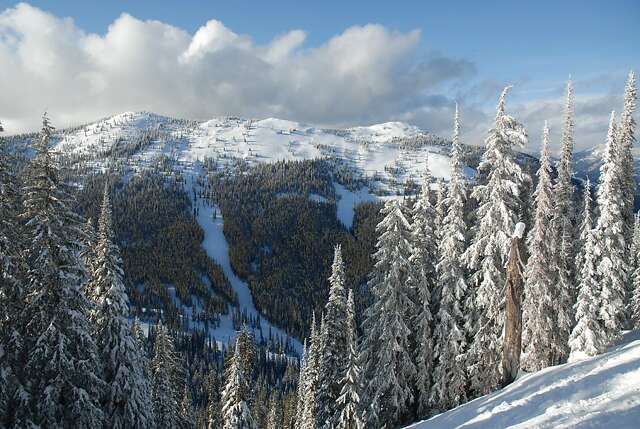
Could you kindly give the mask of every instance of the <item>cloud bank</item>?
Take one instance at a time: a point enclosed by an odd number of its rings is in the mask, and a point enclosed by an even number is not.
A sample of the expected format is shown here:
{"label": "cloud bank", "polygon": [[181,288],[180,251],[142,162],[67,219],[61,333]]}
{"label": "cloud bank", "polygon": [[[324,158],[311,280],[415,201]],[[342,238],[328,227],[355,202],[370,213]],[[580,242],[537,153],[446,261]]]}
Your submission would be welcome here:
{"label": "cloud bank", "polygon": [[[205,119],[220,115],[236,115],[259,118],[272,116],[329,126],[348,126],[395,120],[405,120],[442,135],[449,135],[455,100],[460,101],[468,139],[480,144],[493,115],[487,101],[498,97],[500,82],[475,82],[477,67],[470,61],[441,54],[419,57],[420,31],[396,32],[375,24],[351,27],[316,47],[305,47],[306,33],[302,30],[289,31],[265,44],[258,44],[248,35],[236,34],[219,21],[210,20],[193,34],[160,21],[143,21],[124,13],[112,23],[105,34],[86,33],[69,18],[61,18],[23,3],[0,14],[0,117],[9,133],[37,129],[41,112],[47,108],[58,127],[82,123],[127,110],[146,110],[177,117]],[[523,104],[519,108],[537,126],[538,116],[556,115],[563,103]],[[596,119],[606,125],[609,98],[594,102]]]}

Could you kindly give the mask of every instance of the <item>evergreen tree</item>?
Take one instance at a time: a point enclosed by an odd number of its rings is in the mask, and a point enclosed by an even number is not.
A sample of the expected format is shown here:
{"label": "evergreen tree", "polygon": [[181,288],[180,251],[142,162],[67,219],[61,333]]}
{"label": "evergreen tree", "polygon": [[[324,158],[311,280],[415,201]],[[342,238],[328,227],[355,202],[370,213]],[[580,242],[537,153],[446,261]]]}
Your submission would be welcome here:
{"label": "evergreen tree", "polygon": [[629,307],[631,329],[640,329],[640,265],[635,271],[633,275],[633,279],[632,288]]}
{"label": "evergreen tree", "polygon": [[524,301],[522,310],[523,324],[522,338],[523,352],[521,363],[522,368],[531,372],[536,371],[553,364],[554,340],[558,337],[554,334],[558,328],[553,317],[554,313],[554,300],[556,296],[553,267],[555,260],[551,243],[551,234],[550,221],[552,213],[552,199],[551,169],[549,155],[549,129],[545,123],[543,134],[543,143],[538,173],[538,183],[534,193],[535,205],[535,217],[533,227],[530,231],[528,237],[529,258],[524,273]]}
{"label": "evergreen tree", "polygon": [[241,348],[241,342],[237,339],[234,355],[230,366],[227,371],[225,388],[222,394],[222,405],[223,429],[253,429],[257,428],[256,423],[249,407],[248,399],[250,389],[248,375],[250,368],[244,368],[245,359],[243,359]]}
{"label": "evergreen tree", "polygon": [[634,208],[634,199],[636,192],[635,165],[633,153],[633,147],[635,143],[635,130],[636,124],[634,116],[636,107],[637,93],[635,73],[630,71],[626,85],[624,95],[624,104],[616,137],[618,150],[617,159],[621,173],[621,188],[624,204],[622,211],[625,227],[624,235],[627,237],[632,233]]}
{"label": "evergreen tree", "polygon": [[597,272],[601,290],[601,298],[599,312],[600,319],[605,329],[608,342],[615,340],[621,332],[624,321],[624,300],[629,267],[626,259],[627,243],[625,236],[624,209],[624,197],[621,187],[622,181],[621,170],[617,161],[617,154],[615,114],[612,112],[600,176],[600,181],[597,194],[597,199],[600,215],[597,221],[594,240],[596,248],[597,262]]}
{"label": "evergreen tree", "polygon": [[[447,197],[447,187],[443,178],[438,178],[436,182],[437,184],[436,198],[435,209],[436,213],[435,222],[435,227],[436,233],[442,230],[441,228],[443,224],[444,217],[446,216],[447,209],[445,201]],[[440,239],[441,235],[438,236]],[[428,169],[428,163],[427,166]]]}
{"label": "evergreen tree", "polygon": [[413,208],[412,214],[411,237],[413,248],[413,253],[409,259],[412,269],[407,282],[417,307],[417,312],[415,316],[414,325],[416,327],[414,356],[417,376],[416,381],[418,417],[424,417],[428,414],[431,390],[433,363],[433,331],[432,296],[435,290],[435,268],[437,261],[437,242],[435,226],[436,212],[430,198],[430,186],[431,178],[428,168],[427,170],[419,194]]}
{"label": "evergreen tree", "polygon": [[334,427],[337,429],[364,429],[364,422],[361,414],[360,397],[361,382],[357,348],[357,335],[355,317],[355,309],[353,295],[353,290],[349,291],[347,306],[347,327],[348,341],[347,341],[349,353],[346,371],[341,381],[342,388],[339,397],[336,402],[336,406],[338,413],[337,423]]}
{"label": "evergreen tree", "polygon": [[584,249],[584,255],[580,275],[579,291],[576,306],[576,325],[572,331],[569,341],[570,353],[569,362],[580,360],[586,357],[594,356],[603,351],[606,344],[606,336],[599,319],[599,308],[601,304],[601,291],[597,272],[598,248],[595,242],[594,230],[590,229],[587,233]]}
{"label": "evergreen tree", "polygon": [[[5,146],[5,140],[0,137],[0,428],[4,423],[8,427],[21,425],[20,421],[14,421],[15,410],[26,405],[20,400],[28,395],[22,383],[19,370],[22,366],[21,357],[22,348],[24,343],[21,326],[17,321],[24,308],[25,290],[22,279],[24,272],[24,267],[22,263],[21,225],[18,218],[20,208],[19,193],[16,178],[10,166],[11,162],[8,150]],[[0,133],[3,130],[0,122]]]}
{"label": "evergreen tree", "polygon": [[311,335],[311,342],[308,352],[308,358],[305,354],[305,378],[302,393],[302,408],[301,417],[297,424],[302,429],[316,429],[316,393],[317,387],[321,345],[320,333],[316,326],[315,313],[312,318]]}
{"label": "evergreen tree", "polygon": [[[576,277],[579,286],[581,281],[582,267],[584,263],[586,248],[585,249],[586,243],[589,233],[593,227],[593,201],[591,192],[591,184],[589,179],[587,176],[583,193],[583,203],[582,220],[579,227],[579,235],[578,240],[579,250],[577,255],[575,264],[577,272]],[[639,231],[638,238],[640,238],[640,229]],[[635,234],[634,236],[634,242],[635,240]]]}
{"label": "evergreen tree", "polygon": [[221,425],[219,404],[220,400],[219,385],[219,380],[216,371],[211,371],[208,384],[208,393],[207,416],[207,424],[206,429],[219,429]]}
{"label": "evergreen tree", "polygon": [[372,427],[395,426],[411,417],[411,409],[415,400],[412,389],[415,382],[416,370],[411,353],[410,327],[417,312],[407,282],[412,268],[409,259],[413,252],[410,242],[410,226],[401,209],[400,204],[397,200],[388,200],[380,212],[385,217],[376,227],[379,237],[376,246],[377,250],[373,256],[375,263],[369,285],[374,300],[367,310],[364,326],[365,337],[363,343],[364,378],[368,383],[366,390],[366,402],[369,406],[366,423]]}
{"label": "evergreen tree", "polygon": [[154,356],[151,362],[152,387],[151,394],[155,417],[155,427],[161,428],[162,427],[172,428],[179,427],[179,420],[180,413],[178,399],[178,371],[179,359],[175,351],[172,338],[164,325],[159,321],[156,327],[156,334],[154,348]]}
{"label": "evergreen tree", "polygon": [[279,397],[276,391],[271,394],[271,398],[269,402],[269,411],[267,424],[266,429],[278,429],[282,428],[283,424],[282,406],[282,402]]}
{"label": "evergreen tree", "polygon": [[185,429],[195,429],[195,414],[193,406],[193,402],[191,394],[189,387],[187,383],[185,383],[184,390],[182,398],[180,405],[180,428]]}
{"label": "evergreen tree", "polygon": [[[85,223],[82,233],[81,248],[79,253],[80,259],[83,265],[85,272],[90,276],[95,270],[94,264],[96,257],[94,252],[97,246],[97,235],[92,219],[88,219]],[[85,293],[90,300],[93,300],[93,298],[87,289],[85,283]]]}
{"label": "evergreen tree", "polygon": [[[296,424],[301,425],[304,406],[305,391],[306,385],[306,362],[308,354],[307,342],[305,338],[303,346],[303,351],[299,366],[299,374],[297,390],[297,394],[295,420]],[[312,324],[312,330],[314,327],[315,321]]]}
{"label": "evergreen tree", "polygon": [[500,382],[501,343],[504,312],[502,291],[505,283],[505,266],[512,234],[522,212],[523,200],[522,190],[530,179],[517,163],[513,151],[513,146],[526,144],[527,136],[524,127],[513,118],[505,113],[505,98],[510,87],[506,87],[501,95],[498,105],[494,128],[489,131],[484,155],[479,167],[479,183],[472,192],[472,196],[479,204],[476,214],[478,219],[471,244],[465,253],[465,258],[472,273],[471,281],[474,286],[474,308],[466,311],[475,313],[477,320],[472,324],[475,331],[473,342],[468,353],[469,368],[472,390],[477,394],[486,394],[496,389]]}
{"label": "evergreen tree", "polygon": [[96,247],[92,252],[96,256],[91,266],[94,271],[90,273],[87,288],[94,303],[91,315],[99,356],[103,366],[103,379],[107,384],[103,406],[106,416],[106,426],[113,428],[145,428],[153,426],[148,379],[146,377],[140,344],[133,334],[128,322],[129,304],[123,281],[122,262],[117,244],[113,242],[112,210],[108,190],[105,186]]}
{"label": "evergreen tree", "polygon": [[448,196],[445,202],[447,209],[441,229],[442,237],[438,248],[439,260],[436,268],[437,274],[437,288],[439,292],[438,307],[434,331],[434,356],[436,362],[433,374],[433,385],[431,393],[430,404],[441,411],[454,407],[466,401],[467,375],[463,357],[467,349],[467,341],[465,329],[466,318],[465,311],[465,298],[467,294],[467,285],[465,279],[465,269],[462,257],[465,247],[467,230],[464,218],[464,210],[466,198],[466,188],[461,159],[462,151],[460,136],[459,113],[456,105],[456,110],[451,158],[451,178],[449,183]]}
{"label": "evergreen tree", "polygon": [[80,245],[81,221],[72,210],[72,200],[59,179],[59,170],[49,145],[53,129],[45,113],[41,133],[35,144],[35,156],[31,162],[24,190],[24,211],[22,216],[26,223],[25,239],[30,245],[27,252],[28,274],[28,293],[22,319],[25,323],[25,348],[24,375],[30,391],[29,406],[19,408],[20,419],[28,425],[56,428],[60,427],[95,428],[102,426],[104,417],[99,402],[104,386],[100,378],[100,369],[95,343],[91,335],[87,316],[89,304],[79,285],[84,274],[76,253]]}
{"label": "evergreen tree", "polygon": [[573,270],[574,262],[574,251],[573,244],[575,235],[574,226],[575,213],[573,200],[574,188],[572,182],[572,158],[574,143],[574,100],[572,83],[570,79],[567,84],[564,125],[562,133],[562,148],[561,157],[557,165],[558,177],[553,192],[555,201],[552,218],[552,240],[554,259],[556,290],[554,294],[554,309],[553,314],[556,320],[554,338],[551,344],[553,365],[565,361],[568,354],[568,338],[573,325],[573,308],[575,301],[575,282]]}
{"label": "evergreen tree", "polygon": [[341,387],[340,382],[342,377],[346,370],[348,354],[347,334],[347,300],[344,286],[345,280],[345,270],[342,258],[341,245],[336,245],[334,253],[334,259],[332,267],[332,273],[329,279],[330,288],[328,301],[325,307],[324,320],[326,333],[322,340],[322,351],[320,365],[321,370],[318,375],[318,390],[316,394],[317,418],[320,427],[330,428],[334,426],[339,416],[336,410],[335,403],[339,396]]}

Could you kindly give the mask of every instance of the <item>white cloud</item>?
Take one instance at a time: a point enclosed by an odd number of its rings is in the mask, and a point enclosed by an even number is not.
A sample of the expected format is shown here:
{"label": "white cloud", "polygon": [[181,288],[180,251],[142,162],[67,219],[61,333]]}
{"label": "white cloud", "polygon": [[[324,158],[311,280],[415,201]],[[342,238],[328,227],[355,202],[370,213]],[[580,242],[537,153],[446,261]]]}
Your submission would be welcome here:
{"label": "white cloud", "polygon": [[[420,31],[396,32],[375,24],[351,27],[316,47],[305,47],[306,33],[302,30],[289,31],[264,44],[258,44],[250,36],[235,33],[220,21],[210,20],[193,34],[164,22],[140,20],[124,13],[112,23],[105,34],[86,33],[69,18],[61,18],[22,3],[0,14],[0,117],[9,132],[36,129],[43,110],[48,109],[56,125],[60,127],[84,122],[128,110],[148,110],[172,116],[203,119],[219,115],[238,115],[252,117],[276,116],[320,125],[349,126],[392,120],[405,120],[445,136],[450,134],[454,100],[460,101],[468,143],[480,144],[493,116],[491,110],[502,83],[478,81],[476,67],[469,61],[440,54],[419,58]],[[554,99],[547,104],[521,104],[519,111],[536,126],[540,116],[556,115],[562,101]],[[592,123],[606,123],[607,110],[598,106]]]}

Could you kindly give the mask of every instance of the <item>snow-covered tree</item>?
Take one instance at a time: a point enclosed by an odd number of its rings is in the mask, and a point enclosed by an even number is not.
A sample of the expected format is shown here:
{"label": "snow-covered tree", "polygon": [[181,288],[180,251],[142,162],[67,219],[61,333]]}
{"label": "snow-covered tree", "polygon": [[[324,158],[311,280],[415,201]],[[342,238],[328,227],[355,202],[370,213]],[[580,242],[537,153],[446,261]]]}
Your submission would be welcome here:
{"label": "snow-covered tree", "polygon": [[430,187],[431,177],[427,166],[423,182],[412,212],[411,237],[413,248],[413,253],[410,257],[410,262],[412,269],[407,282],[417,306],[417,311],[413,325],[416,327],[414,356],[417,374],[416,383],[418,417],[425,417],[430,407],[431,379],[433,367],[433,330],[432,297],[434,293],[436,281],[435,268],[437,261],[436,212],[430,198]]}
{"label": "snow-covered tree", "polygon": [[[594,225],[593,216],[593,201],[590,179],[587,177],[584,188],[583,193],[582,216],[582,220],[579,227],[578,244],[578,252],[576,256],[575,267],[576,265],[576,277],[577,283],[579,286],[581,279],[581,274],[585,256],[586,248],[585,248],[588,235]],[[640,238],[640,233],[638,237]]]}
{"label": "snow-covered tree", "polygon": [[633,149],[635,142],[635,130],[636,124],[634,116],[636,107],[637,95],[636,80],[634,71],[630,71],[625,89],[624,98],[624,104],[616,137],[618,150],[617,161],[619,165],[621,178],[621,190],[624,200],[624,205],[622,211],[625,224],[625,236],[629,236],[632,232],[633,225],[634,199],[636,192],[635,165],[633,153]]}
{"label": "snow-covered tree", "polygon": [[347,344],[349,352],[346,371],[341,381],[342,388],[339,397],[336,402],[336,406],[338,413],[338,418],[334,429],[364,429],[364,420],[361,414],[360,397],[361,386],[359,362],[357,347],[357,335],[355,317],[355,309],[353,296],[353,292],[351,289],[348,296],[347,311],[347,328],[348,340]]}
{"label": "snow-covered tree", "polygon": [[467,377],[463,357],[467,347],[465,328],[464,302],[467,290],[465,278],[465,267],[462,257],[465,247],[467,230],[464,218],[464,209],[466,198],[466,187],[461,159],[462,149],[460,138],[459,112],[456,105],[451,157],[451,177],[448,187],[447,198],[444,203],[447,209],[441,227],[441,238],[438,249],[438,263],[436,267],[438,298],[438,311],[435,318],[434,337],[434,353],[435,365],[433,375],[433,383],[429,404],[436,409],[445,410],[456,406],[466,400]]}
{"label": "snow-covered tree", "polygon": [[[4,424],[8,427],[21,425],[21,422],[14,422],[14,411],[18,408],[26,405],[17,400],[26,397],[26,392],[19,376],[19,370],[22,366],[21,359],[21,353],[23,342],[21,325],[17,322],[23,310],[25,288],[22,280],[23,268],[21,253],[21,224],[18,218],[20,207],[18,186],[16,178],[10,167],[11,161],[4,139],[0,138],[0,428]],[[0,133],[3,126],[0,122]]]}
{"label": "snow-covered tree", "polygon": [[640,329],[640,265],[634,272],[632,282],[632,288],[630,300],[629,309],[630,324],[632,329]]}
{"label": "snow-covered tree", "polygon": [[587,233],[584,248],[582,265],[580,269],[580,278],[579,291],[576,304],[576,325],[573,329],[569,340],[570,354],[568,359],[570,363],[590,356],[594,356],[603,351],[606,344],[606,336],[599,319],[599,308],[601,304],[601,291],[597,269],[598,253],[600,249],[595,242],[595,231],[591,228]]}
{"label": "snow-covered tree", "polygon": [[247,376],[249,368],[244,368],[244,360],[241,353],[240,342],[236,341],[235,352],[231,364],[227,370],[225,387],[222,396],[222,405],[223,429],[256,429],[257,425],[249,407],[248,399],[250,388],[249,383],[250,381]]}
{"label": "snow-covered tree", "polygon": [[311,342],[308,349],[308,353],[305,353],[304,378],[303,383],[299,390],[299,394],[302,400],[302,406],[300,415],[297,421],[297,426],[301,429],[316,429],[316,396],[321,346],[320,333],[316,325],[315,313],[312,317],[311,334]]}
{"label": "snow-covered tree", "polygon": [[501,94],[498,105],[494,128],[490,130],[486,142],[486,149],[479,167],[479,183],[472,192],[472,197],[479,203],[476,212],[477,219],[471,244],[465,253],[465,258],[472,275],[470,280],[473,286],[474,308],[466,311],[474,313],[477,319],[472,325],[475,331],[473,342],[467,355],[472,389],[477,394],[485,394],[496,389],[501,381],[500,373],[502,330],[504,313],[502,292],[505,282],[505,266],[512,234],[521,214],[524,196],[521,192],[530,179],[515,160],[513,147],[524,145],[527,140],[527,133],[523,126],[513,118],[505,113],[505,98],[510,87],[506,87]]}
{"label": "snow-covered tree", "polygon": [[184,429],[195,429],[195,414],[193,406],[193,402],[189,386],[185,383],[182,399],[180,405],[180,424],[179,428]]}
{"label": "snow-covered tree", "polygon": [[[436,233],[442,230],[441,229],[444,217],[446,216],[447,209],[445,201],[447,197],[447,187],[443,178],[439,177],[436,182],[436,198],[435,209],[436,213],[435,224]],[[438,235],[439,239],[442,235]]]}
{"label": "snow-covered tree", "polygon": [[553,249],[556,287],[555,286],[554,299],[555,307],[553,312],[555,320],[554,339],[552,345],[552,354],[553,363],[557,364],[566,360],[568,353],[568,338],[573,326],[573,308],[575,301],[575,285],[574,260],[575,250],[573,245],[575,237],[574,223],[575,217],[575,210],[573,201],[574,189],[572,182],[572,160],[574,144],[574,105],[573,86],[570,79],[567,84],[567,91],[561,142],[562,146],[560,159],[557,166],[558,177],[553,190],[554,202],[551,226],[552,230],[551,237]]}
{"label": "snow-covered tree", "polygon": [[105,186],[96,246],[92,253],[96,256],[91,265],[93,272],[89,273],[87,287],[94,304],[91,314],[98,352],[103,368],[102,377],[107,385],[103,406],[108,426],[112,428],[147,428],[153,426],[149,387],[149,383],[145,373],[143,352],[138,341],[134,336],[128,322],[129,304],[123,281],[122,263],[119,248],[113,241],[112,211],[108,190]]}
{"label": "snow-covered tree", "polygon": [[385,217],[376,227],[379,236],[376,246],[377,250],[373,256],[375,262],[369,285],[374,300],[367,310],[364,326],[363,357],[364,378],[369,383],[366,387],[367,424],[373,427],[394,426],[408,418],[415,398],[412,389],[415,382],[416,370],[411,354],[410,327],[417,312],[406,281],[412,269],[409,259],[413,252],[410,243],[410,226],[401,209],[399,201],[393,199],[386,202],[380,213]]}
{"label": "snow-covered tree", "polygon": [[154,348],[154,356],[151,362],[152,388],[151,395],[154,408],[155,420],[155,427],[179,427],[180,417],[180,413],[178,397],[179,358],[175,351],[172,339],[166,327],[159,321],[156,327],[156,334]]}
{"label": "snow-covered tree", "polygon": [[282,428],[283,413],[282,412],[282,403],[277,392],[273,392],[270,399],[269,404],[269,409],[268,416],[267,425],[266,429],[278,429]]}
{"label": "snow-covered tree", "polygon": [[207,416],[207,422],[206,429],[219,429],[221,424],[219,407],[220,397],[219,380],[216,371],[211,371],[208,383],[208,393]]}
{"label": "snow-covered tree", "polygon": [[535,206],[534,224],[528,235],[527,243],[529,250],[529,256],[524,273],[524,301],[522,311],[522,319],[523,327],[522,336],[523,354],[521,360],[521,367],[527,371],[533,372],[553,364],[553,355],[556,326],[554,318],[554,300],[556,296],[554,266],[555,261],[550,239],[552,232],[550,226],[553,196],[552,195],[551,170],[549,154],[549,129],[545,122],[543,133],[543,142],[539,169],[537,173],[538,181],[534,194]]}
{"label": "snow-covered tree", "polygon": [[623,212],[625,205],[625,198],[622,192],[622,171],[617,160],[617,152],[615,114],[612,112],[602,166],[600,172],[600,179],[597,194],[597,199],[600,215],[596,224],[594,241],[597,248],[597,272],[601,290],[601,297],[599,314],[609,341],[615,340],[622,330],[624,321],[624,302],[629,266],[626,258],[627,252],[627,241],[625,235],[625,224]]}
{"label": "snow-covered tree", "polygon": [[334,426],[339,416],[335,406],[336,401],[340,395],[341,386],[340,382],[346,369],[348,355],[347,332],[347,300],[345,288],[345,270],[342,256],[341,245],[336,245],[334,253],[334,260],[332,266],[332,273],[329,279],[330,288],[328,301],[325,307],[324,316],[326,336],[322,338],[322,354],[320,358],[320,366],[321,370],[318,375],[318,389],[316,393],[317,419],[319,426],[329,428]]}
{"label": "snow-covered tree", "polygon": [[26,356],[24,375],[31,395],[29,405],[17,410],[26,425],[57,428],[62,427],[93,428],[102,426],[104,417],[99,402],[104,386],[100,378],[100,370],[95,342],[91,335],[87,316],[89,303],[81,289],[81,280],[84,275],[77,253],[81,231],[81,220],[72,210],[72,200],[59,178],[59,171],[49,144],[53,129],[45,113],[41,133],[34,146],[35,156],[31,162],[24,189],[24,209],[22,214],[26,228],[28,274],[28,292],[22,318],[25,322]]}

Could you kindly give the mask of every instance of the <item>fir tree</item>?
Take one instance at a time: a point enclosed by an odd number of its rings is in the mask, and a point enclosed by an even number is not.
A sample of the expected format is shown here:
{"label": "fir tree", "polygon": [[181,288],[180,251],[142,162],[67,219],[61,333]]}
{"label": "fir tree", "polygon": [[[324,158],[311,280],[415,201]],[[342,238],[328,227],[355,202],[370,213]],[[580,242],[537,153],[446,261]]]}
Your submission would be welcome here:
{"label": "fir tree", "polygon": [[187,383],[185,383],[182,399],[180,405],[180,428],[185,429],[195,429],[195,414],[193,406],[193,402],[191,394],[189,387]]}
{"label": "fir tree", "polygon": [[243,359],[241,348],[241,342],[237,339],[234,355],[230,366],[227,371],[225,387],[222,396],[222,405],[223,429],[253,429],[257,428],[256,423],[249,407],[248,399],[250,389],[247,375],[250,369],[244,367],[245,359]]}
{"label": "fir tree", "polygon": [[[445,201],[447,197],[447,187],[443,178],[438,178],[436,182],[437,184],[436,198],[435,209],[436,213],[435,222],[435,227],[436,233],[442,230],[443,221],[447,211],[446,203]],[[442,235],[438,235],[439,239]],[[427,167],[428,169],[428,162]]]}
{"label": "fir tree", "polygon": [[[7,427],[20,426],[22,422],[14,420],[15,410],[26,405],[20,398],[27,398],[27,392],[22,384],[19,370],[22,366],[21,353],[24,342],[21,326],[17,321],[24,308],[25,290],[22,279],[24,272],[22,261],[21,225],[18,218],[20,208],[19,193],[16,178],[10,167],[11,160],[4,139],[0,137],[0,428],[5,423]],[[3,130],[0,122],[0,133]]]}
{"label": "fir tree", "polygon": [[471,196],[480,204],[476,212],[478,222],[474,229],[474,235],[471,244],[465,253],[465,258],[472,273],[471,281],[474,286],[474,308],[466,310],[475,314],[477,318],[472,325],[475,331],[473,341],[468,354],[470,379],[473,391],[477,394],[485,394],[497,389],[501,379],[500,373],[502,330],[504,313],[502,292],[505,281],[505,267],[512,233],[521,214],[523,203],[522,191],[529,178],[515,161],[513,146],[526,144],[527,136],[524,127],[513,118],[505,113],[505,98],[510,87],[506,87],[501,95],[498,105],[494,128],[489,131],[484,155],[479,167],[479,183],[474,189]]}
{"label": "fir tree", "polygon": [[625,229],[624,234],[627,238],[632,233],[634,208],[634,199],[636,192],[635,165],[633,153],[633,147],[635,143],[635,131],[636,123],[634,118],[636,106],[637,95],[636,80],[634,71],[630,71],[626,85],[624,95],[624,104],[616,137],[618,150],[617,161],[619,165],[621,178],[621,190],[624,201],[624,205],[622,209],[622,213],[625,224]]}
{"label": "fir tree", "polygon": [[334,253],[334,259],[332,267],[332,273],[329,279],[330,291],[324,314],[325,330],[322,340],[322,353],[320,357],[320,366],[321,370],[318,375],[318,389],[316,393],[317,419],[320,427],[332,428],[339,417],[334,404],[339,397],[341,388],[340,381],[346,369],[348,355],[347,332],[347,300],[344,286],[345,280],[345,270],[342,258],[341,245],[336,245]]}
{"label": "fir tree", "polygon": [[270,399],[269,404],[269,410],[267,424],[266,429],[279,429],[283,427],[282,403],[277,392],[273,392]]}
{"label": "fir tree", "polygon": [[155,427],[165,427],[170,428],[179,427],[180,418],[180,413],[178,399],[178,371],[179,359],[175,351],[172,338],[164,325],[159,321],[156,327],[156,334],[154,348],[154,356],[151,362],[152,388],[151,394],[155,417]]}
{"label": "fir tree", "polygon": [[414,322],[416,327],[414,356],[417,375],[416,381],[418,417],[424,417],[428,414],[431,389],[431,379],[433,367],[433,331],[432,298],[435,288],[435,268],[437,261],[437,242],[435,226],[436,211],[430,200],[430,173],[427,169],[419,194],[413,208],[412,214],[411,237],[413,248],[413,252],[409,260],[412,266],[412,270],[407,281],[413,297],[417,305],[417,311]]}
{"label": "fir tree", "polygon": [[617,161],[617,154],[615,114],[612,112],[600,176],[600,181],[597,194],[597,200],[600,213],[595,229],[595,241],[597,260],[597,272],[601,290],[601,298],[599,312],[600,319],[605,329],[606,337],[609,342],[615,340],[621,332],[624,321],[624,299],[629,266],[626,259],[627,243],[625,238],[624,207],[624,198],[621,187],[622,181],[621,170]]}
{"label": "fir tree", "polygon": [[84,274],[76,253],[80,245],[81,221],[72,211],[73,201],[60,182],[59,171],[49,145],[53,129],[45,113],[41,133],[35,144],[35,157],[31,162],[24,190],[24,211],[22,215],[26,223],[26,241],[31,244],[27,252],[28,274],[28,293],[22,317],[26,324],[25,338],[27,338],[24,372],[31,395],[29,405],[18,410],[21,420],[29,425],[53,428],[61,427],[94,428],[102,426],[104,417],[98,401],[103,392],[104,384],[101,380],[96,346],[90,332],[87,316],[89,304],[79,285]]}
{"label": "fir tree", "polygon": [[[307,341],[305,337],[303,347],[303,351],[299,366],[299,374],[297,390],[297,395],[295,419],[296,424],[301,425],[304,406],[305,391],[306,385],[306,362],[308,355]],[[312,329],[314,329],[314,324],[316,323],[312,323]]]}
{"label": "fir tree", "polygon": [[207,416],[207,424],[206,429],[219,429],[221,425],[219,407],[220,398],[219,387],[219,380],[216,371],[211,371],[208,384],[208,393]]}
{"label": "fir tree", "polygon": [[315,313],[312,317],[311,336],[311,343],[308,350],[308,358],[305,354],[305,378],[302,391],[302,410],[300,419],[297,424],[300,429],[316,429],[316,393],[317,387],[321,345],[320,333],[316,326]]}
{"label": "fir tree", "polygon": [[601,291],[597,273],[598,247],[595,242],[595,230],[591,229],[587,231],[584,254],[581,268],[579,291],[576,306],[576,325],[573,329],[569,341],[570,353],[569,362],[580,360],[586,357],[594,356],[603,351],[606,344],[606,335],[600,322],[598,313],[601,302]]}
{"label": "fir tree", "polygon": [[[580,285],[582,272],[582,267],[584,262],[586,249],[586,243],[589,233],[593,227],[593,200],[591,192],[591,184],[589,179],[587,176],[583,193],[582,218],[579,228],[579,235],[578,240],[579,250],[577,255],[575,264],[577,272],[576,277],[579,286]],[[640,239],[640,234],[638,236]]]}
{"label": "fir tree", "polygon": [[635,271],[633,275],[632,284],[632,289],[629,306],[630,322],[632,329],[640,329],[640,265]]}
{"label": "fir tree", "polygon": [[575,234],[573,225],[575,216],[573,200],[574,188],[572,182],[572,158],[574,143],[574,105],[573,86],[570,79],[567,85],[564,125],[562,133],[562,148],[561,157],[557,165],[558,177],[553,190],[555,204],[553,208],[552,223],[552,239],[556,283],[553,315],[555,319],[554,337],[551,344],[553,364],[557,364],[566,360],[568,353],[568,338],[573,325],[573,308],[575,300],[574,288],[575,282],[573,269],[574,263],[574,250],[573,245]]}
{"label": "fir tree", "polygon": [[434,331],[434,357],[436,361],[433,376],[433,385],[431,393],[430,404],[437,409],[444,410],[454,407],[466,401],[467,375],[463,357],[467,349],[465,306],[465,300],[467,293],[467,285],[465,279],[465,269],[462,257],[465,247],[467,230],[464,218],[464,209],[466,198],[466,188],[461,159],[462,151],[458,110],[456,105],[456,110],[451,158],[451,179],[449,183],[448,196],[445,202],[447,209],[441,230],[443,235],[438,248],[439,260],[436,268],[437,274],[437,288],[439,292],[438,307]]}
{"label": "fir tree", "polygon": [[118,246],[113,241],[112,212],[108,190],[105,186],[96,247],[93,252],[95,259],[91,265],[94,271],[90,273],[87,288],[94,303],[91,315],[99,356],[103,365],[103,379],[107,384],[104,402],[106,425],[111,428],[145,428],[153,426],[148,379],[146,377],[140,344],[134,336],[128,322],[129,304],[123,281],[122,262]]}
{"label": "fir tree", "polygon": [[360,396],[361,383],[357,347],[357,336],[355,318],[355,309],[353,295],[353,290],[349,291],[347,306],[347,330],[348,338],[347,342],[349,351],[348,360],[346,371],[341,381],[342,388],[339,397],[336,402],[338,414],[337,424],[333,427],[337,429],[363,429],[364,425],[363,416],[361,415]]}
{"label": "fir tree", "polygon": [[412,268],[408,258],[413,252],[410,242],[410,225],[405,217],[397,200],[388,200],[380,213],[385,217],[376,228],[379,236],[376,246],[377,250],[373,256],[375,263],[369,286],[374,299],[367,311],[364,327],[365,336],[363,344],[364,377],[368,382],[366,389],[366,402],[369,407],[367,414],[368,424],[373,427],[394,426],[412,416],[410,411],[415,399],[412,391],[416,375],[416,369],[411,354],[410,327],[417,311],[407,284],[407,280]]}
{"label": "fir tree", "polygon": [[552,199],[551,169],[549,155],[549,129],[545,123],[543,134],[543,143],[538,173],[538,183],[534,193],[535,205],[535,217],[533,227],[530,231],[528,237],[529,258],[524,273],[524,301],[522,310],[523,324],[522,338],[523,352],[521,363],[522,368],[531,372],[536,371],[553,364],[553,346],[557,327],[554,318],[554,297],[556,296],[553,267],[555,261],[550,239],[551,233],[550,222],[552,211]]}

